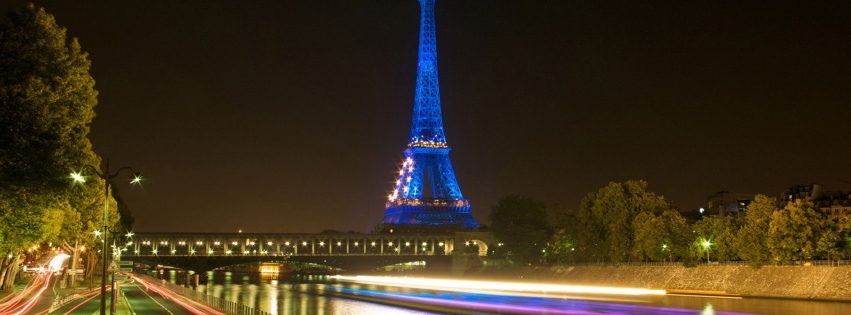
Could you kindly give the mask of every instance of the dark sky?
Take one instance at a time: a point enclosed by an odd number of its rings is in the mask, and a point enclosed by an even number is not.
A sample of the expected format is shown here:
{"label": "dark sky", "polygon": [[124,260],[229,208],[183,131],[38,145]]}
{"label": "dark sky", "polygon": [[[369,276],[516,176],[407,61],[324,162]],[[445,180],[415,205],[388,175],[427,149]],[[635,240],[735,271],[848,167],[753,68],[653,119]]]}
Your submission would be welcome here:
{"label": "dark sky", "polygon": [[[503,195],[519,194],[576,209],[582,196],[610,182],[644,178],[654,191],[686,210],[704,205],[706,196],[721,190],[778,195],[789,185],[822,182],[831,190],[851,190],[851,152],[851,21],[848,1],[618,1],[438,0],[436,6],[439,67],[445,129],[457,178],[478,222],[487,224],[487,214]],[[118,185],[136,218],[136,231],[247,232],[317,232],[323,229],[368,231],[379,221],[409,134],[416,70],[419,6],[416,0],[182,1],[39,1],[89,53],[100,99],[90,136],[96,152],[116,166],[132,166],[144,170],[147,180],[142,189]],[[25,5],[23,0],[0,3],[3,12]]]}

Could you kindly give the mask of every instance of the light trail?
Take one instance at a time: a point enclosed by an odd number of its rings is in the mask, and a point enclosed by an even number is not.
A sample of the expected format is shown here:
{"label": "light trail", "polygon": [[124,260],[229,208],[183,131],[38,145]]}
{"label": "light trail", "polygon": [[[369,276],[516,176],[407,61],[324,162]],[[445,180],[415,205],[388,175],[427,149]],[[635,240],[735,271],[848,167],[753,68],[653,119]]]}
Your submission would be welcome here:
{"label": "light trail", "polygon": [[[483,281],[365,276],[333,276],[332,279],[359,284],[383,286],[388,289],[366,289],[331,286],[328,291],[337,296],[366,301],[441,312],[520,314],[554,314],[567,315],[630,314],[649,315],[654,314],[685,315],[702,314],[701,310],[637,304],[641,300],[638,296],[662,296],[666,294],[665,290],[547,284],[536,283]],[[395,291],[393,287],[422,290],[424,291],[411,290]],[[742,314],[729,312],[714,312],[711,314]],[[619,300],[627,303],[612,303]],[[601,299],[606,302],[591,301]]]}
{"label": "light trail", "polygon": [[41,281],[44,283],[39,283],[40,287],[37,289],[26,290],[21,293],[16,299],[17,299],[16,303],[22,299],[25,294],[30,293],[34,293],[24,304],[13,305],[3,312],[0,315],[19,315],[23,314],[27,312],[34,307],[35,303],[39,300],[44,291],[48,288],[50,281],[49,281],[53,273],[52,271],[50,272],[44,272],[38,276],[43,278]]}
{"label": "light trail", "polygon": [[78,308],[96,297],[100,296],[99,288],[95,294],[92,294],[92,296],[79,303],[63,314],[63,315],[67,315],[69,314]]}
{"label": "light trail", "polygon": [[[134,280],[135,281],[140,283],[150,290],[160,294],[163,298],[171,300],[193,314],[202,315],[212,314],[217,315],[228,315],[213,308],[190,299],[186,299],[181,295],[173,291],[166,288],[157,286],[146,281],[138,277],[131,275]],[[190,305],[190,303],[195,305]]]}
{"label": "light trail", "polygon": [[38,286],[42,277],[40,272],[36,277],[34,277],[26,287],[21,292],[15,293],[15,295],[7,301],[0,305],[0,315],[5,315],[13,307],[25,296],[34,290],[34,288]]}
{"label": "light trail", "polygon": [[647,289],[566,285],[532,283],[516,282],[500,282],[444,279],[411,278],[399,277],[352,276],[333,276],[333,278],[345,281],[413,288],[439,290],[457,292],[486,292],[490,294],[506,294],[518,292],[541,293],[601,294],[614,295],[665,295],[665,290],[653,290]]}

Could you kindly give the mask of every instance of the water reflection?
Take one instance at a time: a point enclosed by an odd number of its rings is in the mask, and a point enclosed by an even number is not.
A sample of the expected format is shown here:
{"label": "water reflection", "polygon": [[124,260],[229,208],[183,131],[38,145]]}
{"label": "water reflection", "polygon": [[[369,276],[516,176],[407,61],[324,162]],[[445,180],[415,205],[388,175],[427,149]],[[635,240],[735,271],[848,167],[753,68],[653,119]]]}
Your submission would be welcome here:
{"label": "water reflection", "polygon": [[[442,314],[438,312],[430,312],[374,303],[341,297],[340,292],[388,292],[397,296],[414,296],[437,297],[459,301],[466,299],[475,303],[489,303],[496,302],[492,297],[468,295],[464,293],[443,294],[426,290],[407,288],[390,288],[381,285],[358,283],[340,283],[325,276],[271,276],[258,273],[237,273],[218,271],[200,275],[197,290],[216,297],[238,302],[271,314],[354,314]],[[730,299],[678,296],[662,296],[644,301],[581,301],[569,299],[552,299],[541,302],[559,309],[559,314],[584,309],[586,314],[609,313],[605,310],[620,309],[623,314],[668,314],[675,309],[682,314],[709,315],[737,313],[764,314],[851,314],[851,303],[764,299]],[[179,285],[194,284],[194,275],[187,276],[184,272],[167,272],[162,275],[168,281]],[[527,299],[517,298],[505,302],[516,305],[527,303]],[[498,309],[492,309],[488,312],[500,313]],[[478,313],[487,313],[483,307]]]}

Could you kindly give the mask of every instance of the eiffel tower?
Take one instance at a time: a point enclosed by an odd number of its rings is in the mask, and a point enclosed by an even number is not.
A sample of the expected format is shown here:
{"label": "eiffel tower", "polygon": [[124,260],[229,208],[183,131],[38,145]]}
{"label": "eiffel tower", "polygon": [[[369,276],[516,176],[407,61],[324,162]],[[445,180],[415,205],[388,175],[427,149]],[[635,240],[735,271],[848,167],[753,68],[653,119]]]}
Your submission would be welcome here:
{"label": "eiffel tower", "polygon": [[446,142],[443,126],[439,91],[434,10],[435,0],[420,0],[421,14],[417,74],[413,116],[410,136],[402,165],[399,171],[395,186],[385,205],[385,214],[382,224],[389,225],[407,225],[478,228],[478,224],[472,216],[470,202],[464,198],[456,179],[449,157],[450,148]]}

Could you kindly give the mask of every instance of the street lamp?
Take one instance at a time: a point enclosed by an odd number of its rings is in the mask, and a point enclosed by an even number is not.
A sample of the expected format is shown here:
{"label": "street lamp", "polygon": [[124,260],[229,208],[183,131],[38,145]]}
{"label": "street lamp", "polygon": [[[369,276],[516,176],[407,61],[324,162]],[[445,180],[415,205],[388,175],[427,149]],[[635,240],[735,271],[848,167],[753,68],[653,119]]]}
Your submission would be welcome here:
{"label": "street lamp", "polygon": [[707,256],[707,265],[709,265],[710,260],[709,252],[711,244],[709,241],[710,240],[704,240],[703,245],[705,247]]}
{"label": "street lamp", "polygon": [[[89,165],[84,165],[83,168],[89,168],[95,175],[104,180],[104,186],[105,190],[104,199],[103,228],[104,240],[102,244],[103,259],[102,268],[100,314],[106,315],[106,285],[107,261],[107,244],[106,239],[109,233],[108,224],[108,206],[110,182],[120,174],[124,170],[128,170],[132,173],[131,184],[136,184],[140,182],[142,178],[141,173],[133,170],[131,167],[123,167],[111,174],[109,170],[109,160],[107,160],[105,172],[101,174],[96,167]],[[77,173],[71,173],[70,176],[74,181],[82,183],[87,180],[81,175],[82,171]],[[111,294],[115,295],[114,290]]]}

